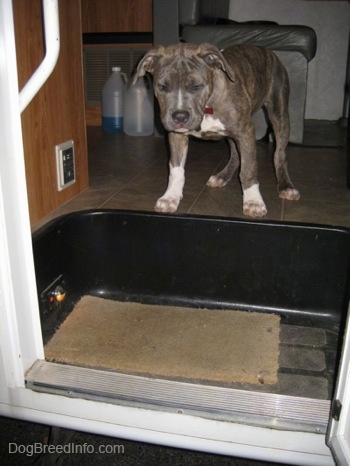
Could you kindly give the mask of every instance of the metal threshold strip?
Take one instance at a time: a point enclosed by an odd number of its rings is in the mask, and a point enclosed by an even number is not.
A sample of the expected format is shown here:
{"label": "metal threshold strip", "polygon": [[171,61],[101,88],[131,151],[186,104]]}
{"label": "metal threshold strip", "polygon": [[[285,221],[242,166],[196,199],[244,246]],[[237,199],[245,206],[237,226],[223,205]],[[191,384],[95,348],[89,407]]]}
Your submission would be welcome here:
{"label": "metal threshold strip", "polygon": [[26,385],[28,389],[49,393],[57,393],[73,398],[92,399],[110,403],[149,408],[153,409],[194,415],[210,419],[221,420],[263,426],[280,429],[298,430],[325,434],[329,419],[330,401],[250,391],[207,385],[152,378],[60,364],[38,360],[26,374]]}

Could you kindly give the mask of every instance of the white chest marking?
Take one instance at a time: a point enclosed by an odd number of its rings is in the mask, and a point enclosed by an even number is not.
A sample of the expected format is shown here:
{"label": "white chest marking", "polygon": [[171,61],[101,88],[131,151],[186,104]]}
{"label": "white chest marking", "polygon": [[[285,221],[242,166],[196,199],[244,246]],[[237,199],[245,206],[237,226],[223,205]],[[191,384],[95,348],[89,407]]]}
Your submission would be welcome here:
{"label": "white chest marking", "polygon": [[202,135],[206,133],[216,133],[221,135],[225,135],[226,133],[226,129],[224,125],[218,118],[214,118],[213,116],[209,114],[205,114],[201,123],[201,126],[200,131],[190,131],[189,134],[199,137]]}

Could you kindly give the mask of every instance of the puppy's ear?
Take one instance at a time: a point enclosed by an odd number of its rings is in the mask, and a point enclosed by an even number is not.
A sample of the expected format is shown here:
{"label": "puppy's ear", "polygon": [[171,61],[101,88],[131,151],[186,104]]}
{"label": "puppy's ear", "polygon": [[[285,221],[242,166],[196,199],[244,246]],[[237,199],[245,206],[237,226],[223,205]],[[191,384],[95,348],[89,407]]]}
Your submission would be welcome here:
{"label": "puppy's ear", "polygon": [[145,56],[141,60],[138,65],[135,75],[134,74],[133,84],[135,84],[138,78],[145,75],[146,72],[153,74],[156,65],[159,59],[163,54],[164,47],[160,46],[156,46],[147,52]]}
{"label": "puppy's ear", "polygon": [[215,68],[222,69],[227,75],[231,81],[235,81],[235,75],[233,71],[223,55],[217,48],[210,44],[202,44],[200,53],[201,57],[208,66]]}

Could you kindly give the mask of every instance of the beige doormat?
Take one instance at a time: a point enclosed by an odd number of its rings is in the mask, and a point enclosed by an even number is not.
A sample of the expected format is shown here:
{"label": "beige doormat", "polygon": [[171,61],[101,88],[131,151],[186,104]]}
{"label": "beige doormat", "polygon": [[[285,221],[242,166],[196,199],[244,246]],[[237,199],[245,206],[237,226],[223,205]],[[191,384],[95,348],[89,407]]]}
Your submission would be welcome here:
{"label": "beige doormat", "polygon": [[229,383],[232,382],[273,384],[277,382],[278,357],[279,353],[279,316],[269,314],[238,311],[211,310],[151,305],[107,300],[86,295],[77,304],[71,313],[45,347],[46,360],[142,375]]}

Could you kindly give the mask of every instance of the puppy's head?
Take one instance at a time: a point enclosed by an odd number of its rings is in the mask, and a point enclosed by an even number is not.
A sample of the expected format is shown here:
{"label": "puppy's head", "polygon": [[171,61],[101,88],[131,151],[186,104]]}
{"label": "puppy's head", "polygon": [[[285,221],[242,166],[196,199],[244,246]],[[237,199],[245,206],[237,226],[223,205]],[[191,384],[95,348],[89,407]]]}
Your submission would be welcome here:
{"label": "puppy's head", "polygon": [[196,45],[179,43],[166,47],[159,46],[151,49],[143,58],[138,65],[134,80],[142,76],[147,72],[153,75],[154,92],[159,102],[162,122],[168,131],[185,132],[196,130],[200,127],[206,105],[213,90],[216,72],[224,72],[229,80],[234,81],[235,77],[233,72],[220,51],[215,47],[209,44]]}

